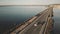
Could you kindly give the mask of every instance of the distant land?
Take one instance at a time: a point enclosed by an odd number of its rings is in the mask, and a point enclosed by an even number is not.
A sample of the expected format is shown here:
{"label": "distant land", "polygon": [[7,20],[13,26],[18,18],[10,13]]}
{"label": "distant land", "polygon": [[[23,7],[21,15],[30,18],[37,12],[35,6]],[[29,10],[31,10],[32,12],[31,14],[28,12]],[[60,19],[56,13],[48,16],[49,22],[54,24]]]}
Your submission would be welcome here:
{"label": "distant land", "polygon": [[47,5],[0,5],[0,7],[7,6],[44,6],[55,5],[60,5],[60,4],[51,4]]}
{"label": "distant land", "polygon": [[[39,6],[37,5],[19,5],[22,6]],[[11,5],[0,5],[1,6],[11,6]],[[15,5],[12,5],[12,7],[13,6]]]}
{"label": "distant land", "polygon": [[44,6],[55,5],[60,5],[60,4],[51,4],[47,5],[0,5],[0,7],[7,6]]}

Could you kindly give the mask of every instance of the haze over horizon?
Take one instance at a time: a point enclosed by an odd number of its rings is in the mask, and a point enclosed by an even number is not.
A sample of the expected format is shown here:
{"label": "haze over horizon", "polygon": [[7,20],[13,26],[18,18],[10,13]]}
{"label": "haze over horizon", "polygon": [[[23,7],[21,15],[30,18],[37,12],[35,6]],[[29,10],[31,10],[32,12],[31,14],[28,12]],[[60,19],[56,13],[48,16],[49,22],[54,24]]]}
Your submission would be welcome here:
{"label": "haze over horizon", "polygon": [[60,0],[0,0],[0,5],[44,5],[55,4],[60,4]]}

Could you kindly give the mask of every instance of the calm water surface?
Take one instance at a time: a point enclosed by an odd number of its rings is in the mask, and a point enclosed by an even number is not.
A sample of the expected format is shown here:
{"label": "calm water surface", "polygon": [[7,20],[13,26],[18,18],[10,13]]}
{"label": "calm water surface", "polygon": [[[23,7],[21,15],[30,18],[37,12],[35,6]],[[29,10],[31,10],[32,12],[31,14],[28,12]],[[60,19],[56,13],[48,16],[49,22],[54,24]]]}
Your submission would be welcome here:
{"label": "calm water surface", "polygon": [[60,9],[56,8],[54,8],[53,12],[54,10],[54,22],[55,20],[54,25],[54,34],[60,34]]}
{"label": "calm water surface", "polygon": [[3,7],[0,7],[0,33],[5,31],[6,30],[10,29],[12,26],[19,24],[29,18],[33,16],[42,11],[46,9],[46,7],[42,6],[7,6]]}

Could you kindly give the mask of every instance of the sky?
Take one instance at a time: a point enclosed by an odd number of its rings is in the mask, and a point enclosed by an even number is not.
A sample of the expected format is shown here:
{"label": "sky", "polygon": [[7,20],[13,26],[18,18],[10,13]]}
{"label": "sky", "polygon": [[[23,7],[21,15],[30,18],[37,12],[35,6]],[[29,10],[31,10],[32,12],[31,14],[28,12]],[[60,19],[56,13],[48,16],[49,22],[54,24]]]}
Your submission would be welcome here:
{"label": "sky", "polygon": [[43,5],[54,4],[59,4],[60,2],[60,0],[0,0],[0,5]]}

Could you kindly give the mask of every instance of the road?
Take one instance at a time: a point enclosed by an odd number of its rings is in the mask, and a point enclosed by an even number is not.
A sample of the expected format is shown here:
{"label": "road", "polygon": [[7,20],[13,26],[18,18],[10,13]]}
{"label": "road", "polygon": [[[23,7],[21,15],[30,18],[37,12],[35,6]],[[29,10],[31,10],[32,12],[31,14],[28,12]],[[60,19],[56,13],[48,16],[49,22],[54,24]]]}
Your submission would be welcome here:
{"label": "road", "polygon": [[40,29],[42,25],[41,24],[36,26],[33,25],[29,30],[28,28],[27,32],[23,33],[26,34],[39,34],[40,30]]}

